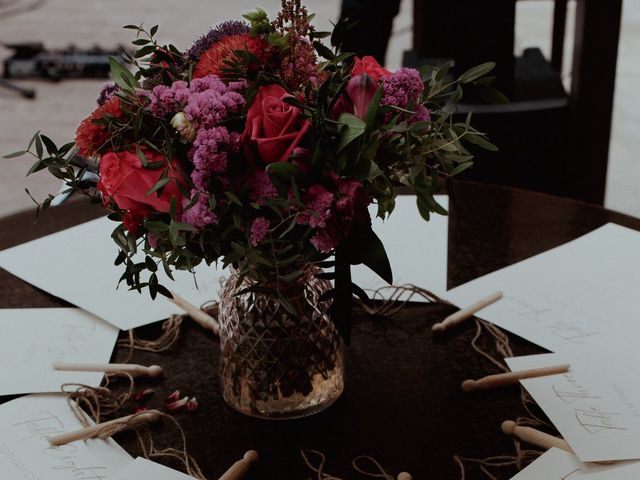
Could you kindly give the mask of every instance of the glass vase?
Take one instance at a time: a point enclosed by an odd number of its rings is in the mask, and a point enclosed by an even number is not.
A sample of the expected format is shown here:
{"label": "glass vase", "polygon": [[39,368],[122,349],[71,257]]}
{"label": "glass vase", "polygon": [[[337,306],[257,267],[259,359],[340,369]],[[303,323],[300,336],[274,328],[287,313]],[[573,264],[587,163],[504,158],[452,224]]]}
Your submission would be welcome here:
{"label": "glass vase", "polygon": [[286,286],[287,296],[298,314],[292,315],[281,305],[275,292],[242,292],[252,285],[252,281],[247,278],[237,287],[237,274],[232,274],[223,287],[219,307],[220,339],[221,346],[220,373],[224,399],[229,406],[244,414],[260,418],[281,419],[304,417],[324,410],[340,396],[344,388],[342,340],[328,314],[331,301],[320,301],[320,297],[331,288],[330,282],[315,277],[316,269],[308,268],[305,275],[294,284]]}

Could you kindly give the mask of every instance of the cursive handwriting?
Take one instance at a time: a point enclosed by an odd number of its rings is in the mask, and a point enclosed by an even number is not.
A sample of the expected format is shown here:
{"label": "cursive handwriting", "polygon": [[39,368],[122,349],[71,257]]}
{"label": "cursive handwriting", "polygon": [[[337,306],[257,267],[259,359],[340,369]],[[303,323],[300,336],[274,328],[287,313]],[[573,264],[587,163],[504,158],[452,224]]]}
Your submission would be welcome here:
{"label": "cursive handwriting", "polygon": [[554,322],[546,327],[551,333],[569,342],[577,344],[583,344],[585,339],[585,338],[597,335],[601,332],[585,328],[577,322],[568,322],[563,320],[559,320]]}
{"label": "cursive handwriting", "polygon": [[620,400],[627,408],[632,415],[636,416],[640,416],[640,407],[630,399],[620,387],[616,384],[610,384],[612,391],[617,395]]}
{"label": "cursive handwriting", "polygon": [[95,321],[91,320],[91,325],[80,325],[64,324],[60,326],[62,327],[61,336],[62,338],[69,343],[78,342],[78,341],[83,342],[88,340],[94,334],[96,327]]}
{"label": "cursive handwriting", "polygon": [[603,412],[597,407],[592,407],[589,409],[575,409],[575,416],[579,423],[585,430],[591,434],[595,434],[602,431],[619,430],[628,430],[624,427],[615,425],[614,421],[614,417],[621,414],[618,412]]}
{"label": "cursive handwriting", "polygon": [[562,375],[566,382],[567,383],[562,385],[554,384],[552,386],[552,390],[559,399],[568,404],[587,399],[601,399],[603,397],[591,394],[587,388],[580,384],[578,382],[573,373],[568,372]]}
{"label": "cursive handwriting", "polygon": [[543,319],[547,313],[553,312],[551,308],[541,308],[533,306],[521,299],[516,297],[505,297],[506,300],[509,300],[512,306],[511,311],[517,315],[524,318],[537,322]]}
{"label": "cursive handwriting", "polygon": [[48,411],[42,411],[34,418],[13,424],[21,433],[20,436],[20,443],[33,438],[45,438],[49,435],[63,433],[64,431],[64,423],[55,415]]}

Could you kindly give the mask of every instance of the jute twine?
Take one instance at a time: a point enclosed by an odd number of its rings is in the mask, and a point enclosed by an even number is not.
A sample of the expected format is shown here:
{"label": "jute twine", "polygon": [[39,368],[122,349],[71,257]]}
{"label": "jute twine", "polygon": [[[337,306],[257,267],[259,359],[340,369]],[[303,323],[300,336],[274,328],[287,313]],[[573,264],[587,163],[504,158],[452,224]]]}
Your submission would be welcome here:
{"label": "jute twine", "polygon": [[[352,466],[356,472],[368,477],[375,478],[381,478],[385,480],[394,480],[394,477],[385,471],[378,461],[372,457],[364,455],[353,458]],[[344,479],[329,474],[324,471],[326,460],[325,454],[317,450],[302,449],[300,453],[307,467],[311,470],[316,473],[316,480],[342,480]]]}
{"label": "jute twine", "polygon": [[[379,300],[374,304],[369,304],[359,301],[359,307],[369,314],[380,316],[391,316],[400,311],[413,298],[420,297],[432,303],[447,304],[452,304],[427,290],[412,284],[406,284],[399,286],[386,286],[369,293],[372,300]],[[508,336],[492,323],[474,317],[475,331],[471,344],[473,350],[491,363],[502,372],[510,371],[503,358],[514,356],[510,346]],[[481,471],[491,480],[499,480],[489,469],[495,468],[514,467],[521,470],[544,452],[539,450],[522,448],[520,440],[513,436],[515,455],[501,455],[478,459],[455,455],[453,459],[460,469],[460,480],[466,480],[466,464],[478,465]],[[542,425],[552,428],[550,424],[534,414],[531,408],[536,403],[521,385],[521,402],[528,415],[516,418],[516,424],[537,427]],[[484,332],[493,340],[492,348],[498,355],[487,352],[480,344]]]}
{"label": "jute twine", "polygon": [[[97,388],[82,384],[63,384],[62,389],[75,416],[85,427],[90,425],[85,412],[98,424],[103,418],[118,411],[133,397],[135,381],[131,374],[124,371],[106,375],[102,385]],[[188,451],[185,433],[178,421],[171,415],[160,411],[158,416],[167,420],[177,429],[181,447],[158,448],[148,423],[136,421],[137,413],[123,421],[109,424],[98,430],[94,436],[101,438],[108,438],[123,430],[130,430],[135,434],[140,451],[141,456],[148,459],[169,458],[176,460],[188,475],[200,480],[207,480],[197,463]],[[133,330],[129,330],[126,338],[118,341],[117,346],[128,349],[125,363],[130,361],[135,350],[154,352],[164,352],[173,347],[179,339],[184,315],[173,315],[162,324],[162,333],[158,338],[150,340],[138,337]],[[123,377],[129,384],[123,393],[115,393],[109,387],[112,380]],[[217,313],[217,303],[207,307],[207,313]]]}
{"label": "jute twine", "polygon": [[[95,422],[99,422],[103,416],[117,412],[133,396],[134,380],[130,374],[123,372],[105,376],[105,383],[98,388],[80,384],[63,384],[62,389],[67,395],[74,414],[84,426],[89,424],[82,409],[86,410]],[[124,430],[132,430],[135,434],[143,457],[151,459],[158,458],[171,458],[181,463],[186,473],[200,480],[207,480],[188,450],[185,433],[176,418],[160,411],[160,416],[168,420],[178,430],[181,447],[159,449],[155,444],[149,425],[135,420],[135,415],[127,421],[114,423],[98,431],[97,437],[106,438]],[[398,286],[386,286],[369,293],[374,303],[358,302],[357,306],[369,315],[388,317],[396,314],[409,302],[418,297],[430,303],[451,304],[428,290],[411,284]],[[472,349],[501,371],[510,371],[502,359],[513,356],[507,335],[491,323],[475,318],[475,333],[471,343]],[[466,480],[466,465],[477,465],[489,480],[499,480],[490,469],[509,467],[521,469],[540,455],[541,451],[522,448],[519,440],[513,436],[515,455],[502,455],[479,459],[455,455],[453,459],[460,469],[460,480]],[[172,348],[180,338],[182,324],[187,315],[173,315],[162,324],[162,335],[153,340],[143,339],[137,336],[133,330],[129,330],[127,337],[118,341],[118,347],[128,348],[126,362],[130,361],[135,350],[163,352]],[[362,475],[387,480],[394,480],[393,476],[386,472],[377,460],[369,456],[358,456],[352,462],[353,469]],[[307,467],[316,474],[316,480],[344,480],[325,472],[326,455],[316,450],[301,450],[301,455]],[[528,415],[517,419],[516,424],[530,426],[551,425],[534,414],[530,407],[536,403],[521,386],[521,401]],[[124,393],[116,394],[109,388],[111,380],[122,377],[129,383]],[[493,339],[493,348],[498,356],[488,352],[480,345],[484,333]],[[200,307],[215,319],[218,313],[218,302],[208,302]]]}
{"label": "jute twine", "polygon": [[[132,375],[126,372],[117,373],[106,375],[100,387],[92,387],[84,384],[66,383],[61,386],[62,392],[66,394],[67,401],[71,407],[72,411],[81,424],[86,427],[89,423],[84,412],[88,412],[89,416],[94,422],[98,423],[102,420],[103,416],[112,414],[118,411],[133,396],[134,382]],[[119,394],[113,392],[109,387],[112,379],[121,377],[128,381],[128,386],[124,392]]]}

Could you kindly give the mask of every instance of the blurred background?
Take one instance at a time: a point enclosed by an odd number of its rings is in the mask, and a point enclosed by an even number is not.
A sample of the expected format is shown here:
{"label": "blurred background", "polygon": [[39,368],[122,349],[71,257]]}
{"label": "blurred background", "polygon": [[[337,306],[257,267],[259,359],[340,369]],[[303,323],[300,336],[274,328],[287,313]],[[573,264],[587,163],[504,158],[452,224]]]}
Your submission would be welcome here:
{"label": "blurred background", "polygon": [[[498,85],[513,102],[507,106],[484,106],[472,97],[462,109],[473,110],[479,124],[502,149],[498,155],[481,157],[469,178],[574,197],[640,217],[640,55],[640,0],[610,0],[545,1],[539,0],[450,1],[400,0],[398,12],[383,13],[394,0],[306,0],[309,10],[315,12],[318,30],[329,30],[342,13],[374,18],[373,24],[361,23],[352,48],[366,54],[373,38],[386,37],[384,24],[392,25],[385,60],[388,69],[453,59],[461,71],[467,65],[491,60],[498,62]],[[106,51],[130,43],[132,31],[120,28],[126,24],[160,25],[158,39],[184,49],[216,23],[238,17],[258,4],[272,14],[279,10],[280,0],[126,0],[0,0],[0,61],[15,59],[11,44],[42,43],[46,49],[66,49],[72,45],[82,50],[98,47]],[[0,86],[0,156],[24,148],[37,128],[59,144],[72,140],[78,123],[91,112],[104,79],[65,79],[58,81],[14,78],[11,85],[35,90],[36,97],[30,100],[13,89]],[[24,189],[28,188],[37,199],[59,190],[59,181],[44,173],[25,178],[31,158],[0,159],[0,217],[33,206]],[[11,68],[22,68],[15,60]]]}

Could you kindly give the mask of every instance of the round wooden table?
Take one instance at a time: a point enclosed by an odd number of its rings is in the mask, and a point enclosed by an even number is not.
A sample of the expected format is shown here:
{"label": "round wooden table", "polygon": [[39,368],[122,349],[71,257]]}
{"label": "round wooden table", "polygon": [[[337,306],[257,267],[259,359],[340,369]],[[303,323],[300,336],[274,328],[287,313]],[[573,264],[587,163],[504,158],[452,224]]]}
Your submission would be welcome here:
{"label": "round wooden table", "polygon": [[[208,478],[216,478],[249,448],[260,452],[260,460],[252,469],[247,480],[296,479],[318,478],[302,461],[300,449],[316,449],[327,455],[326,472],[344,479],[364,478],[351,469],[351,460],[358,455],[372,455],[394,476],[406,469],[417,479],[453,480],[461,477],[452,455],[477,458],[514,454],[514,443],[500,432],[500,421],[524,414],[518,386],[466,395],[460,389],[461,381],[497,372],[495,367],[468,347],[475,332],[474,323],[434,339],[429,326],[454,310],[451,306],[439,304],[409,304],[391,318],[355,317],[352,345],[346,349],[347,373],[345,394],[331,409],[306,419],[276,422],[247,418],[226,407],[221,397],[217,374],[218,339],[189,322],[184,323],[180,339],[171,351],[163,353],[135,352],[133,363],[164,365],[165,375],[162,379],[139,379],[139,387],[155,388],[148,408],[160,407],[167,394],[175,389],[198,398],[199,410],[175,415],[187,434],[188,448]],[[450,205],[448,260],[448,284],[450,288],[572,240],[610,221],[640,230],[640,220],[598,207],[567,199],[519,190],[464,182],[456,183]],[[34,212],[24,212],[0,220],[0,250],[103,215],[104,210],[81,201],[73,201],[44,214],[34,225]],[[68,305],[0,269],[0,308],[55,307]],[[153,427],[160,447],[177,446],[176,431],[166,422]],[[542,349],[509,334],[515,354],[541,353]],[[115,438],[134,455],[138,453],[133,435],[124,433]],[[160,323],[138,329],[141,335],[157,336]],[[510,478],[517,470],[510,468],[494,471],[497,478]],[[467,472],[467,479],[486,478],[472,467]],[[113,361],[123,360],[126,351],[115,351]],[[130,413],[136,406],[133,401],[121,414]],[[0,397],[1,403],[14,397]]]}

